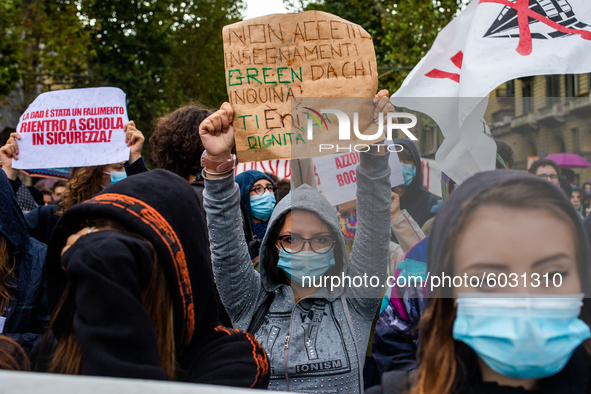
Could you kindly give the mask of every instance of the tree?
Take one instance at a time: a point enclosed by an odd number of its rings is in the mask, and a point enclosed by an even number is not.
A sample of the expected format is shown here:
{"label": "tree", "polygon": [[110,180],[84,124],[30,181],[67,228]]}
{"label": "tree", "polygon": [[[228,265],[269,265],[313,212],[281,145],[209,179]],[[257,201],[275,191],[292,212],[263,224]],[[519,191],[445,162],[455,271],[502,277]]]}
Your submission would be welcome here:
{"label": "tree", "polygon": [[241,17],[240,13],[244,8],[242,2],[234,0],[197,0],[179,8],[179,12],[175,14],[176,23],[175,48],[173,54],[173,66],[175,77],[170,80],[175,83],[172,87],[173,102],[178,106],[190,101],[197,100],[208,106],[217,108],[221,103],[227,100],[226,83],[225,79],[222,29],[225,25],[239,21]]}
{"label": "tree", "polygon": [[17,110],[24,111],[41,91],[44,85],[51,84],[53,77],[78,74],[86,70],[86,58],[88,54],[88,36],[79,21],[77,6],[69,0],[3,0],[0,4],[0,36],[7,39],[0,40],[0,97],[7,95],[15,89],[16,85],[20,82],[23,100],[18,106]]}
{"label": "tree", "polygon": [[20,77],[19,69],[23,62],[22,53],[18,50],[22,44],[18,29],[11,28],[11,22],[18,14],[16,2],[12,0],[0,1],[0,97],[7,95],[14,89]]}
{"label": "tree", "polygon": [[440,30],[451,21],[464,4],[465,0],[374,0],[370,1],[352,0],[313,0],[307,3],[284,0],[287,7],[293,10],[319,10],[331,13],[358,24],[367,30],[373,37],[380,76],[380,87],[389,89],[392,93],[398,89],[404,79],[412,69],[428,51]]}

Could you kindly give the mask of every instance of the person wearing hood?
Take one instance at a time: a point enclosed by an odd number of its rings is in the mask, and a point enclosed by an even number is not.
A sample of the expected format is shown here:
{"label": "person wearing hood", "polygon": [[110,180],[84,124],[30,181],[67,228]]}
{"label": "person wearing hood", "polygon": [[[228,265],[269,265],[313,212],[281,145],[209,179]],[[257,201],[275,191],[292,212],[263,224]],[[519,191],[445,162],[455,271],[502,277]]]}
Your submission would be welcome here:
{"label": "person wearing hood", "polygon": [[47,254],[48,297],[52,317],[51,330],[39,350],[36,369],[57,373],[179,381],[245,387],[265,388],[268,383],[268,365],[265,353],[253,337],[248,334],[220,326],[208,248],[202,241],[205,237],[202,213],[198,208],[197,196],[186,180],[165,170],[154,170],[133,176],[107,188],[92,199],[71,208],[63,214],[54,232]]}
{"label": "person wearing hood", "polygon": [[418,150],[413,141],[405,138],[398,138],[393,140],[394,144],[402,145],[403,149],[398,155],[401,163],[404,180],[404,184],[394,187],[392,190],[400,195],[400,208],[407,210],[410,215],[421,228],[426,221],[435,215],[434,207],[441,198],[426,190],[423,185],[423,173],[420,155]]}
{"label": "person wearing hood", "polygon": [[[126,142],[130,149],[129,164],[117,163],[104,165],[72,168],[63,197],[57,205],[40,206],[27,213],[25,217],[29,233],[33,237],[43,243],[48,244],[53,230],[61,214],[70,207],[93,197],[108,185],[115,183],[126,177],[127,173],[131,174],[147,170],[141,154],[144,138],[143,134],[135,128],[135,122],[131,121],[125,124]],[[17,140],[21,138],[18,133],[11,133],[9,140],[0,150],[0,160],[4,171],[9,179],[15,194],[21,189],[22,181],[18,178],[19,170],[12,168],[12,160],[18,160],[19,148]]]}
{"label": "person wearing hood", "polygon": [[427,260],[432,275],[468,278],[432,288],[433,281],[427,284],[430,300],[421,321],[420,363],[416,374],[399,374],[383,381],[382,391],[394,393],[406,392],[426,394],[473,393],[591,393],[590,316],[589,298],[584,298],[591,290],[591,264],[590,245],[578,216],[569,201],[558,187],[538,177],[521,172],[507,171],[477,173],[459,186],[442,207],[435,220],[430,237]]}
{"label": "person wearing hood", "polygon": [[[236,220],[239,216],[240,190],[233,177],[231,152],[234,142],[232,120],[234,112],[228,103],[201,124],[200,134],[210,162],[205,165],[205,182],[204,203],[207,214],[215,279],[223,302],[235,327],[252,332],[266,350],[270,360],[271,377],[269,389],[300,392],[332,393],[336,392],[359,393],[363,391],[362,370],[371,327],[383,288],[336,284],[333,278],[375,276],[381,284],[385,278],[388,255],[390,207],[390,190],[388,154],[361,153],[357,174],[358,195],[356,240],[348,262],[343,235],[334,209],[323,196],[307,184],[296,188],[276,206],[261,244],[260,255],[260,272],[256,272],[250,261],[241,226]],[[376,101],[376,112],[390,104],[387,96]],[[324,278],[332,281],[324,286],[321,282]]]}
{"label": "person wearing hood", "polygon": [[256,258],[259,254],[260,243],[264,237],[267,229],[269,219],[276,205],[276,184],[268,175],[256,170],[248,170],[236,176],[234,181],[239,185],[241,201],[253,232],[253,237],[255,242],[249,243],[249,251],[252,258]]}
{"label": "person wearing hood", "polygon": [[583,209],[582,213],[586,218],[589,209],[591,206],[591,183],[589,182],[584,182],[582,185],[582,191],[583,195],[582,202]]}
{"label": "person wearing hood", "polygon": [[583,192],[582,192],[581,188],[575,185],[572,185],[572,191],[570,199],[572,204],[575,209],[579,214],[580,218],[583,219],[583,213],[584,211],[582,202],[583,196],[582,197]]}
{"label": "person wearing hood", "polygon": [[49,320],[44,269],[46,246],[29,236],[22,212],[17,202],[11,186],[4,172],[0,170],[0,321],[0,333],[17,341],[28,353],[41,337],[45,330]]}

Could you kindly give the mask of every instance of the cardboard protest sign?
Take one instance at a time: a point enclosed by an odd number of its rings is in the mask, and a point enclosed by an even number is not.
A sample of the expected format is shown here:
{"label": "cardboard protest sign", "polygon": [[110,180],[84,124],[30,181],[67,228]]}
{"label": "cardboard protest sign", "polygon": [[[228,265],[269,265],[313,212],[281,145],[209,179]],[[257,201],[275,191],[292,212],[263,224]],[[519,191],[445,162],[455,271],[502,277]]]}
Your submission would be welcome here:
{"label": "cardboard protest sign", "polygon": [[73,167],[101,165],[125,161],[129,159],[130,148],[126,146],[123,126],[128,120],[124,92],[117,88],[104,87],[96,88],[61,90],[44,93],[37,97],[20,118],[17,131],[21,136],[19,143],[19,160],[13,160],[13,167],[20,169],[39,169],[55,167]]}
{"label": "cardboard protest sign", "polygon": [[[292,147],[308,143],[304,130],[299,128],[293,133],[292,99],[306,97],[374,97],[377,91],[378,74],[374,48],[371,36],[362,27],[330,14],[318,11],[308,11],[303,13],[270,15],[240,22],[224,27],[223,34],[226,80],[229,100],[235,112],[233,124],[235,131],[236,148],[239,161],[245,162],[293,158]],[[305,128],[307,120],[302,118],[300,122]]]}
{"label": "cardboard protest sign", "polygon": [[[314,159],[314,163],[322,186],[322,193],[331,205],[335,206],[356,199],[357,182],[356,169],[359,163],[359,152],[347,152],[349,153],[330,155]],[[398,186],[404,182],[399,159],[397,153],[390,153],[389,163],[391,168],[391,173],[390,178],[391,186]]]}

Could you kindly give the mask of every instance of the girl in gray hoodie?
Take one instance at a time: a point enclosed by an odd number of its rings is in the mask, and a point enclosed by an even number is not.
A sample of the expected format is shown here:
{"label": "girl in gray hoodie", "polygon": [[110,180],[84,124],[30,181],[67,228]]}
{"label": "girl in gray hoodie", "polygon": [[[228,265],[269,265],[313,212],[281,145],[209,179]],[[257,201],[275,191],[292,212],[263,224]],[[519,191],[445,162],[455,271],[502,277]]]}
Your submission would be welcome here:
{"label": "girl in gray hoodie", "polygon": [[[309,185],[301,185],[278,203],[272,215],[260,248],[260,272],[256,272],[251,262],[244,236],[240,212],[240,191],[232,170],[221,172],[205,165],[204,206],[206,210],[214,275],[221,299],[236,328],[252,332],[268,354],[271,374],[269,389],[310,393],[359,393],[363,391],[362,370],[371,327],[383,290],[389,247],[390,190],[388,154],[361,153],[357,174],[358,227],[351,256],[347,262],[345,243],[335,211],[325,198]],[[220,162],[230,160],[233,145],[232,108],[227,103],[201,124],[200,134],[209,159]],[[377,109],[389,104],[387,97],[377,102]],[[318,286],[319,278],[328,278],[328,282]],[[311,287],[306,276],[316,277]]]}

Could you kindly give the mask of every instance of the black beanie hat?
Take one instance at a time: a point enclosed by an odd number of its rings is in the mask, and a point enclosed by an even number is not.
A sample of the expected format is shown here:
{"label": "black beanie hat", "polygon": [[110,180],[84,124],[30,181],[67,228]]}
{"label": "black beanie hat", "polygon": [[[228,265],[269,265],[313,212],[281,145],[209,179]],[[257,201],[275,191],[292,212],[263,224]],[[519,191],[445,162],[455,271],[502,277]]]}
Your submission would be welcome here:
{"label": "black beanie hat", "polygon": [[[69,236],[79,230],[84,219],[100,217],[109,218],[119,223],[128,230],[141,236],[153,245],[159,261],[162,265],[171,289],[174,309],[174,329],[177,346],[188,345],[219,325],[214,285],[209,253],[207,231],[197,195],[188,182],[179,176],[164,170],[154,170],[129,177],[106,188],[92,199],[69,208],[58,221],[49,244],[46,263],[47,267],[48,299],[51,312],[55,310],[68,282],[60,262],[61,252]],[[58,339],[65,327],[57,318],[53,326],[54,333]]]}

